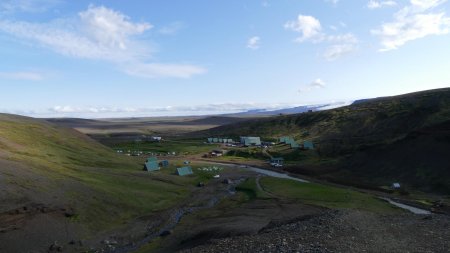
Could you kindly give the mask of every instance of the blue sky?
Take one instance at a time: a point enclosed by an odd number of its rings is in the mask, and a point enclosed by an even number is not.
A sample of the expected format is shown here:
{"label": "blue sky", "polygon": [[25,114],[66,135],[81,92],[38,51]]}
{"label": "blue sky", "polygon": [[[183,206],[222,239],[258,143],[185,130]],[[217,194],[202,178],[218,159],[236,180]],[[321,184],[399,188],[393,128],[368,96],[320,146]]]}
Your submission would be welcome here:
{"label": "blue sky", "polygon": [[148,1],[142,0],[77,1],[57,0],[1,0],[0,5],[0,111],[39,117],[115,117],[204,114],[209,113],[226,113],[258,108],[277,108],[400,94],[409,92],[450,86],[450,3],[446,0],[359,0],[254,0],[250,1],[236,0],[221,1],[193,0]]}

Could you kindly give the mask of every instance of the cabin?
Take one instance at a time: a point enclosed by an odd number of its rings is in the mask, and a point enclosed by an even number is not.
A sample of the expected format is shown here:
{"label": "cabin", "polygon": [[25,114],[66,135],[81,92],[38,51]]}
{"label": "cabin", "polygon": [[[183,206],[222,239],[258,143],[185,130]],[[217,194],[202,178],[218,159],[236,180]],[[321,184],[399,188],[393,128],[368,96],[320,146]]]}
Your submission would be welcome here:
{"label": "cabin", "polygon": [[392,186],[393,189],[400,189],[401,187],[400,183],[396,182],[397,183],[393,183]]}
{"label": "cabin", "polygon": [[279,138],[279,143],[286,143],[287,141],[290,137],[284,136]]}
{"label": "cabin", "polygon": [[288,144],[293,141],[295,140],[293,138],[288,136],[283,136],[285,137],[280,137],[279,140],[280,143],[283,143]]}
{"label": "cabin", "polygon": [[233,139],[225,138],[214,138],[210,137],[212,138],[207,138],[207,142],[210,143],[233,143]]}
{"label": "cabin", "polygon": [[148,157],[146,161],[147,162],[157,162],[157,158],[153,156],[152,157]]}
{"label": "cabin", "polygon": [[276,158],[274,158],[270,159],[270,161],[271,165],[272,163],[275,164],[283,164],[284,162],[284,158],[278,157]]}
{"label": "cabin", "polygon": [[312,141],[304,141],[303,146],[304,149],[310,149],[310,150],[314,149],[314,145]]}
{"label": "cabin", "polygon": [[261,142],[260,137],[240,137],[240,142],[245,146],[261,146]]}
{"label": "cabin", "polygon": [[146,161],[144,165],[144,170],[151,172],[152,171],[156,171],[160,170],[159,164],[157,158],[155,157],[149,157]]}
{"label": "cabin", "polygon": [[193,173],[192,168],[189,166],[185,166],[183,167],[177,168],[177,172],[176,170],[177,175],[182,176],[192,175]]}
{"label": "cabin", "polygon": [[169,165],[169,161],[167,160],[163,160],[158,164],[162,167],[168,167]]}
{"label": "cabin", "polygon": [[300,145],[296,142],[294,141],[290,143],[290,148],[292,149],[296,149],[300,147]]}
{"label": "cabin", "polygon": [[153,136],[152,135],[151,140],[154,141],[160,142],[162,139],[162,137],[158,136]]}
{"label": "cabin", "polygon": [[222,156],[226,154],[226,150],[213,150],[213,151],[209,153],[207,157],[218,157]]}

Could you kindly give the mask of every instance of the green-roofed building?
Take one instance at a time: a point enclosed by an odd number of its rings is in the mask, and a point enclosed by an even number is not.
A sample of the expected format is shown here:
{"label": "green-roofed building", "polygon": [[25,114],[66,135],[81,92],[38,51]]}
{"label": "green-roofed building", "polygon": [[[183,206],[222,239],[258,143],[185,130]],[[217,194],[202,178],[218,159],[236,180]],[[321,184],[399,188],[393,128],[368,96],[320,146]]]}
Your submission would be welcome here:
{"label": "green-roofed building", "polygon": [[144,165],[144,170],[149,171],[156,171],[160,170],[159,163],[156,157],[148,157]]}
{"label": "green-roofed building", "polygon": [[286,143],[289,138],[290,137],[282,136],[284,137],[280,137],[279,140],[280,143]]}
{"label": "green-roofed building", "polygon": [[279,140],[280,143],[291,144],[291,143],[295,143],[295,142],[294,138],[286,136],[282,137],[280,137]]}
{"label": "green-roofed building", "polygon": [[276,158],[274,158],[270,159],[271,164],[272,163],[279,164],[283,164],[284,160],[284,158],[278,157]]}
{"label": "green-roofed building", "polygon": [[218,138],[213,138],[213,143],[218,143]]}
{"label": "green-roofed building", "polygon": [[193,173],[192,168],[189,166],[185,166],[183,167],[177,168],[177,175],[182,176],[192,175]]}
{"label": "green-roofed building", "polygon": [[296,142],[294,141],[290,143],[290,147],[293,149],[298,148],[301,146]]}
{"label": "green-roofed building", "polygon": [[303,146],[304,149],[312,149],[310,150],[314,149],[314,145],[312,141],[304,141]]}
{"label": "green-roofed building", "polygon": [[213,143],[213,138],[209,138],[207,139],[208,143]]}
{"label": "green-roofed building", "polygon": [[168,167],[169,165],[169,161],[167,160],[163,160],[159,163],[161,167]]}
{"label": "green-roofed building", "polygon": [[157,162],[157,160],[158,162],[157,157],[150,157],[148,158],[147,158],[146,162]]}
{"label": "green-roofed building", "polygon": [[152,162],[146,162],[144,166],[144,168],[145,170],[150,172],[151,171],[156,171],[160,170],[159,164],[156,160],[156,162],[154,161],[150,161]]}
{"label": "green-roofed building", "polygon": [[261,142],[260,137],[240,137],[240,142],[245,146],[260,146],[261,144]]}

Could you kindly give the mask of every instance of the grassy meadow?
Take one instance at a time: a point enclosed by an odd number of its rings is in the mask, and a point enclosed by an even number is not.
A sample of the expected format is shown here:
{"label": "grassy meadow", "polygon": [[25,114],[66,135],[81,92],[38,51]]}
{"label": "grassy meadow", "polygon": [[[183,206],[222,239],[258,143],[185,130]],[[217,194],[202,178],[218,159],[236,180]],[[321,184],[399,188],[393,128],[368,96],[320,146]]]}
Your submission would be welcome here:
{"label": "grassy meadow", "polygon": [[300,183],[296,181],[285,179],[281,179],[270,177],[263,177],[260,181],[261,187],[266,191],[278,197],[290,199],[303,203],[336,209],[355,209],[376,212],[390,212],[398,210],[387,203],[371,195],[355,191],[350,189],[346,189],[313,183]]}

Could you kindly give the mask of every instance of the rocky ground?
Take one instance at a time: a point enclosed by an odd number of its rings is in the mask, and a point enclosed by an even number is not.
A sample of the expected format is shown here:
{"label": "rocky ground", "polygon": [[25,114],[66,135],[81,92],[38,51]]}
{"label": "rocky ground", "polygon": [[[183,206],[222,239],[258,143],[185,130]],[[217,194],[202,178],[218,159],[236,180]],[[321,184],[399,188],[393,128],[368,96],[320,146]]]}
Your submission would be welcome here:
{"label": "rocky ground", "polygon": [[423,216],[405,213],[392,215],[384,215],[352,210],[330,211],[317,215],[303,218],[288,224],[280,225],[273,224],[261,230],[259,234],[211,240],[206,244],[180,251],[185,253],[196,252],[450,252],[450,217],[443,215],[437,215]]}

